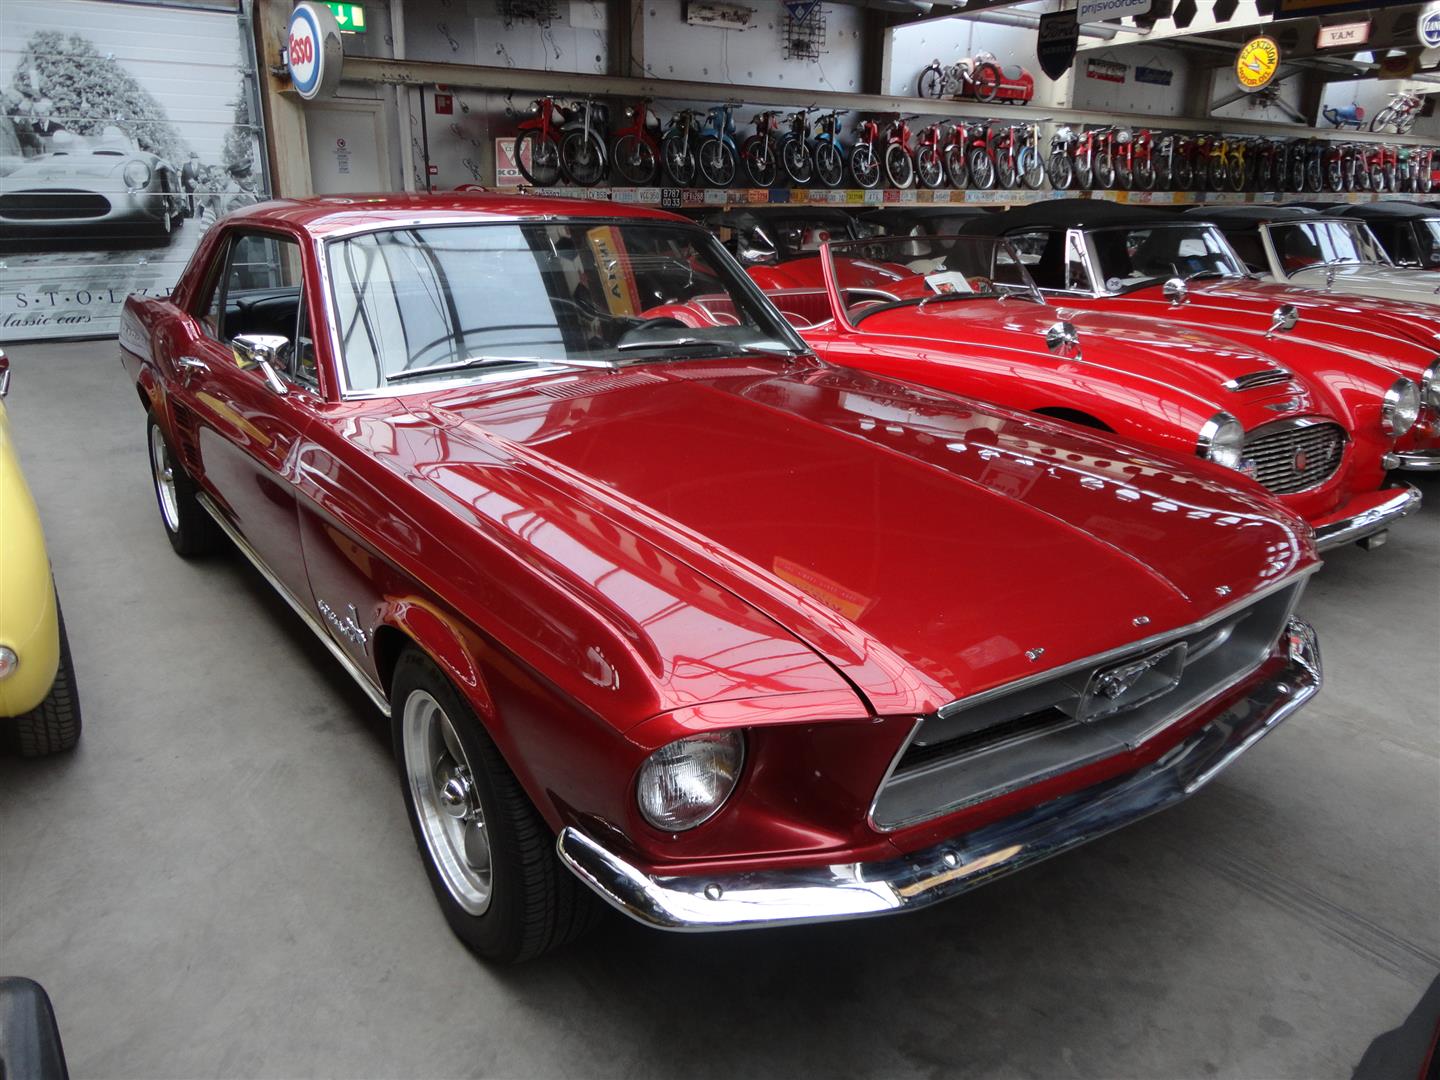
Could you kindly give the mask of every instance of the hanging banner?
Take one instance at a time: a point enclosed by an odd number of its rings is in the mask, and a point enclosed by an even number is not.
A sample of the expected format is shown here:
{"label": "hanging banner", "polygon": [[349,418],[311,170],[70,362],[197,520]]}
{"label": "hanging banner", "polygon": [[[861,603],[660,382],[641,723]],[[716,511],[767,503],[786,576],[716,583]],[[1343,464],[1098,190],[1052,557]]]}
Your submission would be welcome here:
{"label": "hanging banner", "polygon": [[1093,58],[1086,61],[1086,77],[1096,80],[1122,84],[1126,82],[1128,65]]}
{"label": "hanging banner", "polygon": [[1366,20],[1358,22],[1321,26],[1318,31],[1316,45],[1317,50],[1367,44],[1370,35],[1371,23]]}
{"label": "hanging banner", "polygon": [[1173,79],[1173,71],[1169,69],[1151,67],[1140,65],[1135,68],[1135,82],[1161,86],[1171,86]]}
{"label": "hanging banner", "polygon": [[1250,40],[1242,46],[1236,58],[1235,71],[1239,88],[1246,93],[1255,93],[1269,85],[1278,71],[1280,64],[1280,50],[1276,41],[1268,36],[1261,35]]}
{"label": "hanging banner", "polygon": [[1061,11],[1042,15],[1038,24],[1037,43],[1037,58],[1042,72],[1050,79],[1058,79],[1072,66],[1079,44],[1079,21],[1075,11]]}
{"label": "hanging banner", "polygon": [[1076,14],[1079,22],[1088,22],[1147,14],[1152,6],[1152,0],[1079,0]]}

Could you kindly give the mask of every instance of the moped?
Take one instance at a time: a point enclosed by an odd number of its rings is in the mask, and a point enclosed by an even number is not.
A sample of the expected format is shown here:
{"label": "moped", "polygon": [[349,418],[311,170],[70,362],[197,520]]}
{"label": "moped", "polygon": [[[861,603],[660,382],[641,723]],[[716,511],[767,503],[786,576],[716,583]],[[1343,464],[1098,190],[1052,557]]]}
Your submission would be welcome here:
{"label": "moped", "polygon": [[778,124],[776,111],[768,110],[757,113],[752,120],[756,131],[744,140],[739,149],[739,155],[751,185],[757,188],[768,188],[774,186],[779,170],[779,149],[776,134]]}
{"label": "moped", "polygon": [[610,155],[614,168],[620,179],[631,186],[652,186],[659,176],[661,156],[659,139],[652,132],[652,118],[655,132],[660,130],[659,119],[650,108],[650,99],[646,98],[625,109],[624,118],[629,122],[614,133]]}
{"label": "moped", "polygon": [[697,155],[697,165],[702,178],[709,186],[720,188],[729,187],[735,180],[738,156],[734,136],[736,128],[733,115],[738,102],[731,101],[707,108],[705,125],[701,131]]}
{"label": "moped", "polygon": [[686,109],[673,114],[667,125],[661,144],[661,158],[665,175],[673,185],[683,187],[691,185],[694,181],[697,168],[697,151],[700,140],[697,111]]}
{"label": "moped", "polygon": [[556,184],[561,176],[560,133],[567,116],[551,97],[545,97],[532,102],[528,110],[529,118],[519,123],[515,146],[516,164],[525,179],[535,186],[548,187]]}
{"label": "moped", "polygon": [[607,151],[608,105],[593,99],[585,99],[575,104],[562,127],[560,146],[560,161],[562,173],[575,183],[587,187],[594,186],[605,177],[607,170]]}

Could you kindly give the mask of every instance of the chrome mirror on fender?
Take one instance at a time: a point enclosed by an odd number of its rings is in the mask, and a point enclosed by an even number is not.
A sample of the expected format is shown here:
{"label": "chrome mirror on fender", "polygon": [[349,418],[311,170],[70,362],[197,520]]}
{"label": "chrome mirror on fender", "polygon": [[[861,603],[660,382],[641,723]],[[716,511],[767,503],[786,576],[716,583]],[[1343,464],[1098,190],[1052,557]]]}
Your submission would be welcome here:
{"label": "chrome mirror on fender", "polygon": [[289,340],[283,336],[266,334],[241,334],[232,339],[232,352],[237,366],[243,370],[258,369],[270,389],[281,396],[287,393],[287,386],[276,370],[276,365],[281,362],[282,355],[290,346]]}
{"label": "chrome mirror on fender", "polygon": [[1078,331],[1074,324],[1066,320],[1062,320],[1051,325],[1045,332],[1045,342],[1050,351],[1068,353],[1078,357],[1080,352],[1080,341]]}
{"label": "chrome mirror on fender", "polygon": [[1188,300],[1188,286],[1184,279],[1177,276],[1169,279],[1163,285],[1163,296],[1173,305],[1180,306]]}
{"label": "chrome mirror on fender", "polygon": [[1298,310],[1294,305],[1286,304],[1276,308],[1272,315],[1272,323],[1265,336],[1272,337],[1278,332],[1289,332],[1298,324],[1300,316]]}
{"label": "chrome mirror on fender", "polygon": [[0,349],[0,398],[5,397],[8,393],[10,382],[10,371],[8,357],[3,349]]}

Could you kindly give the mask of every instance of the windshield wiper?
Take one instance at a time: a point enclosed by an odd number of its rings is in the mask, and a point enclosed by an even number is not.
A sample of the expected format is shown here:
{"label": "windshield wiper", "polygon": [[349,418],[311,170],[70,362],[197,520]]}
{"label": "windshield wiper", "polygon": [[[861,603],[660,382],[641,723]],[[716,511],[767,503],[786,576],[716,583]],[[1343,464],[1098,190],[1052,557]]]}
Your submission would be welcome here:
{"label": "windshield wiper", "polygon": [[403,370],[385,375],[386,384],[425,377],[490,367],[500,367],[518,365],[613,369],[616,365],[607,361],[591,361],[542,357],[474,356],[462,360]]}
{"label": "windshield wiper", "polygon": [[797,355],[794,350],[780,348],[774,349],[753,345],[739,344],[727,341],[704,338],[686,337],[675,337],[659,340],[643,340],[618,343],[615,347],[618,351],[631,351],[661,349],[675,349],[701,347],[711,348],[734,354],[785,357]]}

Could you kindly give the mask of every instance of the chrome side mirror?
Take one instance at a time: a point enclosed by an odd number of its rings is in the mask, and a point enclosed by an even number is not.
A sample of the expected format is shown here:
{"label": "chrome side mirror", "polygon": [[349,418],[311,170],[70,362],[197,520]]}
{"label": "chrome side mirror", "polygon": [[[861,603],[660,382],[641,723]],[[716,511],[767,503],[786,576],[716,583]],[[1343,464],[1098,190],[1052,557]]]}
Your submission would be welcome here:
{"label": "chrome side mirror", "polygon": [[1298,324],[1300,317],[1297,309],[1294,305],[1286,304],[1276,308],[1272,316],[1272,323],[1265,335],[1266,339],[1272,337],[1278,332],[1289,332]]}
{"label": "chrome side mirror", "polygon": [[288,393],[288,387],[276,370],[276,365],[280,362],[282,354],[290,345],[289,339],[279,335],[261,334],[241,334],[232,339],[232,352],[237,366],[243,370],[258,369],[268,387],[279,396]]}
{"label": "chrome side mirror", "polygon": [[10,371],[8,357],[3,349],[0,349],[0,398],[4,398],[8,393],[10,382]]}
{"label": "chrome side mirror", "polygon": [[1078,357],[1080,352],[1080,343],[1078,331],[1074,324],[1065,319],[1052,324],[1045,332],[1045,341],[1048,349],[1053,352],[1066,352]]}
{"label": "chrome side mirror", "polygon": [[1163,295],[1172,305],[1179,306],[1184,304],[1188,298],[1188,286],[1184,279],[1177,276],[1169,279],[1163,285]]}

